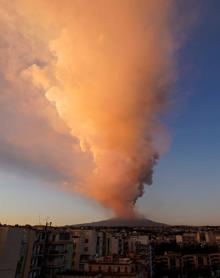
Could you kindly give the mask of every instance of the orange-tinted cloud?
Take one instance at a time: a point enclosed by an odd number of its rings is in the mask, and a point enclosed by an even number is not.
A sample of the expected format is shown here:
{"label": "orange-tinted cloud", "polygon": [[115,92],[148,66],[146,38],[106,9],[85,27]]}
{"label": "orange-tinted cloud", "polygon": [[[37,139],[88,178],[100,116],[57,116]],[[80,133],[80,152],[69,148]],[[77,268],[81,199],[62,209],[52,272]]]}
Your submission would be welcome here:
{"label": "orange-tinted cloud", "polygon": [[[36,167],[40,164],[44,165],[45,160],[39,153],[47,153],[47,164],[65,179],[70,189],[76,190],[96,200],[120,216],[134,215],[134,203],[143,193],[144,184],[152,184],[153,167],[163,146],[158,146],[158,137],[164,136],[158,115],[167,104],[170,87],[175,77],[174,53],[175,47],[170,20],[174,14],[174,1],[135,0],[105,1],[96,0],[32,1],[19,0],[14,7],[14,12],[10,5],[3,7],[9,13],[4,23],[11,32],[9,43],[15,44],[12,54],[14,60],[4,61],[10,67],[7,69],[10,86],[15,86],[10,94],[12,98],[7,102],[21,105],[15,117],[27,119],[30,115],[28,129],[10,143],[24,150],[25,161],[31,161]],[[23,124],[14,122],[11,131],[19,134],[17,127]],[[19,25],[12,29],[9,20],[18,20]],[[39,135],[46,124],[43,137]],[[6,57],[11,55],[5,46]],[[28,106],[23,105],[27,98],[29,102]],[[75,175],[81,182],[75,182]],[[14,134],[6,133],[9,138]],[[9,118],[6,111],[4,118]],[[14,63],[16,70],[13,75]],[[22,154],[19,159],[24,160]]]}

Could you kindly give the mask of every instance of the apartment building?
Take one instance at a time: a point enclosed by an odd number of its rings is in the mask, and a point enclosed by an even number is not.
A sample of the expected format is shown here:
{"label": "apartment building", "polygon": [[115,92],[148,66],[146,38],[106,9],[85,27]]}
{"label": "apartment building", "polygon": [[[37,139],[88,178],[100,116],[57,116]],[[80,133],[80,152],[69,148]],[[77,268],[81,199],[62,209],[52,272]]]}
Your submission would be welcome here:
{"label": "apartment building", "polygon": [[49,227],[45,227],[35,231],[35,240],[33,246],[31,261],[29,272],[29,278],[42,277],[48,278],[53,277],[55,274],[65,272],[63,271],[71,270],[72,266],[73,243],[72,240],[71,235],[67,230],[63,229],[56,229]]}
{"label": "apartment building", "polygon": [[32,251],[34,240],[34,232],[30,227],[23,228],[6,226],[2,226],[0,229],[0,277],[9,278],[28,278],[28,274],[30,267]]}

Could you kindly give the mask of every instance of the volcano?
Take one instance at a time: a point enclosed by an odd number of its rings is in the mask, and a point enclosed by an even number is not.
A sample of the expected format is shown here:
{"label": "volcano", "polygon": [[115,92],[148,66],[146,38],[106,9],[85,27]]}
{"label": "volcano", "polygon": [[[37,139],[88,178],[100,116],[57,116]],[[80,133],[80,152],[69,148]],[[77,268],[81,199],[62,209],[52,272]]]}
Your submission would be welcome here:
{"label": "volcano", "polygon": [[167,226],[169,225],[157,222],[156,222],[146,218],[132,218],[128,219],[122,218],[112,218],[106,220],[88,223],[79,224],[75,225],[71,225],[74,226],[83,227],[87,226],[92,227],[152,227]]}

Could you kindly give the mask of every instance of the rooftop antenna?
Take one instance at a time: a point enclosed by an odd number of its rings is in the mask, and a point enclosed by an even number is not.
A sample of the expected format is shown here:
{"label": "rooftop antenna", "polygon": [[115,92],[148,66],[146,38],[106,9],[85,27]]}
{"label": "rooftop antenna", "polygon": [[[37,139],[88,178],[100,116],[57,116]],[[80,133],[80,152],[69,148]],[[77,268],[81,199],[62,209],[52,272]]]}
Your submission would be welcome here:
{"label": "rooftop antenna", "polygon": [[38,217],[38,225],[41,226],[41,214],[39,212]]}
{"label": "rooftop antenna", "polygon": [[45,219],[46,225],[47,227],[50,223],[49,222],[50,218],[48,215]]}

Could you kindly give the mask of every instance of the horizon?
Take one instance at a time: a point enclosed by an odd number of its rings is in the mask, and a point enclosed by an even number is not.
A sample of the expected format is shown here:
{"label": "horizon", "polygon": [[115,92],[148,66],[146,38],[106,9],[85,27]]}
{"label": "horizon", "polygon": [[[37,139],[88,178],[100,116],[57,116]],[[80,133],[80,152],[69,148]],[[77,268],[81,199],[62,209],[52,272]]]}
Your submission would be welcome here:
{"label": "horizon", "polygon": [[[163,226],[164,227],[176,227],[174,226],[181,227],[220,227],[220,225],[210,224],[200,224],[198,225],[192,224],[176,223],[178,224],[161,223],[154,219],[150,219],[142,216],[143,217],[130,218],[112,217],[99,220],[92,220],[87,222],[67,223],[58,225],[55,223],[49,220],[44,223],[42,222],[34,223],[6,223],[0,222],[0,226],[23,227],[27,226],[36,227],[40,226],[44,227],[48,226],[55,227],[88,227],[100,227],[110,227],[114,228],[121,227],[129,227],[127,228],[142,227],[151,228]],[[149,221],[155,223],[152,225],[145,225],[141,226],[132,225],[126,226],[129,224],[121,225],[117,226],[116,224],[108,225],[110,224],[104,225],[100,225],[100,223],[105,222],[109,222],[113,220],[118,222],[123,221],[127,221],[129,222],[137,220],[144,220]]]}
{"label": "horizon", "polygon": [[[219,214],[220,178],[219,166],[220,148],[219,70],[220,66],[219,52],[220,42],[219,34],[220,19],[218,14],[220,1],[181,1],[177,4],[171,1],[160,9],[152,2],[142,10],[138,3],[123,9],[123,0],[121,5],[88,5],[88,12],[83,5],[73,6],[67,0],[61,10],[57,1],[52,5],[47,1],[34,1],[32,5],[24,0],[13,5],[4,0],[0,6],[0,31],[0,46],[2,57],[0,64],[0,86],[2,92],[0,96],[0,224],[21,225],[51,222],[56,226],[95,222],[120,217],[141,217],[169,225],[198,226],[220,226]],[[108,16],[97,16],[109,10]],[[59,19],[56,23],[56,15],[60,11]],[[72,23],[72,13],[77,19]],[[146,30],[144,25],[152,27]]]}

